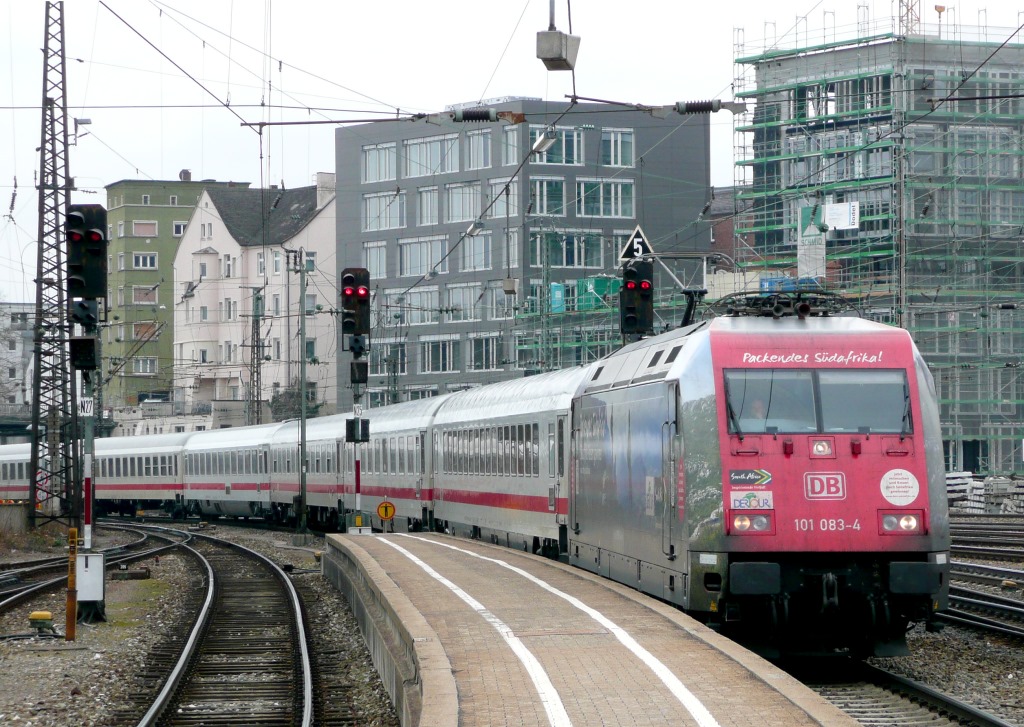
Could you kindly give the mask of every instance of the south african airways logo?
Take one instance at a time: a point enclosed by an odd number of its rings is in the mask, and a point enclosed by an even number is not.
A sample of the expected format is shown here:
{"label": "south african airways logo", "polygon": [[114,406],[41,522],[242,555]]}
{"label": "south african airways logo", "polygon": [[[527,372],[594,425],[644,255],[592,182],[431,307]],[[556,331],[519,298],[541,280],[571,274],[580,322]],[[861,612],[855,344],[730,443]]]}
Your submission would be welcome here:
{"label": "south african airways logo", "polygon": [[766,486],[772,482],[772,476],[770,472],[762,469],[751,469],[747,470],[729,470],[729,484],[735,486],[753,487],[754,486]]}

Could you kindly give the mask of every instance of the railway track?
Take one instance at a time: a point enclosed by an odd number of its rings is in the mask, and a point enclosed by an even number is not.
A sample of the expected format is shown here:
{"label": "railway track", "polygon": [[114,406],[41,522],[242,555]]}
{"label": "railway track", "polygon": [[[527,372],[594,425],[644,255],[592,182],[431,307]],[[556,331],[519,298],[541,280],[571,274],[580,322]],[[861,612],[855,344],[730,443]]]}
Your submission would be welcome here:
{"label": "railway track", "polygon": [[949,725],[971,725],[975,727],[1014,727],[1013,723],[1004,721],[931,688],[882,669],[858,662],[846,661],[824,665],[819,660],[813,664],[802,664],[790,672],[828,701],[864,725],[884,725],[894,727],[905,725],[928,725],[932,727],[941,727]]}
{"label": "railway track", "polygon": [[[33,597],[66,586],[69,560],[67,556],[28,560],[8,565],[14,565],[0,573],[0,615]],[[105,568],[110,570],[120,565],[146,559],[175,547],[183,538],[182,534],[171,531],[167,534],[143,534],[135,542],[98,551],[106,555]],[[123,528],[130,531],[135,528]]]}
{"label": "railway track", "polygon": [[[240,546],[202,535],[190,549],[203,562],[208,588],[195,627],[189,634],[159,694],[138,724],[142,726],[236,724],[309,726],[312,722],[312,676],[301,602],[288,577],[266,557]],[[168,655],[175,650],[170,644],[163,651]]]}

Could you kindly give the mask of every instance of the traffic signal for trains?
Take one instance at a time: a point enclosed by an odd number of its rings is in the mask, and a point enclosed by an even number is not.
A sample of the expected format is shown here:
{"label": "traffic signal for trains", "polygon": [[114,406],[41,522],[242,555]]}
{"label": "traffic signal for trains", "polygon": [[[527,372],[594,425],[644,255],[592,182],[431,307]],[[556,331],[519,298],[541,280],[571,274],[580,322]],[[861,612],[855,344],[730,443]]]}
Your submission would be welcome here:
{"label": "traffic signal for trains", "polygon": [[346,420],[346,440],[348,443],[369,442],[369,419],[350,418]]}
{"label": "traffic signal for trains", "polygon": [[653,296],[654,291],[653,280],[653,262],[635,260],[626,264],[623,273],[623,283],[620,289],[620,326],[622,334],[641,334],[653,332],[654,323]]}
{"label": "traffic signal for trains", "polygon": [[69,339],[69,355],[71,366],[77,370],[96,370],[98,367],[97,344],[97,338],[93,336],[71,336]]}
{"label": "traffic signal for trains", "polygon": [[69,298],[97,299],[106,297],[107,273],[107,212],[103,206],[98,204],[73,204],[68,207],[66,219],[66,251],[67,269],[66,287]]}
{"label": "traffic signal for trains", "polygon": [[99,305],[97,300],[84,299],[82,300],[73,300],[70,304],[70,317],[72,322],[79,324],[88,329],[93,328],[98,325]]}
{"label": "traffic signal for trains", "polygon": [[342,271],[341,287],[342,309],[342,332],[346,334],[359,335],[368,335],[370,331],[370,280],[369,271],[364,268],[347,268]]}

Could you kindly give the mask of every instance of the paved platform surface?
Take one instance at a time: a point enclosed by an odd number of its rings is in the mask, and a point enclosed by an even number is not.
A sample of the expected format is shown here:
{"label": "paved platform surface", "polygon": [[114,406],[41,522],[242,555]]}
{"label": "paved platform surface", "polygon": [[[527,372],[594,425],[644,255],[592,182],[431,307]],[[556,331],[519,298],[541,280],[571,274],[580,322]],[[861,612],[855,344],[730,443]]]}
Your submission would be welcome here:
{"label": "paved platform surface", "polygon": [[[432,534],[380,534],[369,536],[332,536],[332,545],[366,567],[369,577],[388,586],[381,590],[400,621],[420,624],[414,642],[438,641],[450,666],[457,709],[457,724],[463,727],[502,725],[668,725],[733,726],[856,725],[853,721],[777,668],[673,608],[623,586],[543,558],[471,540]],[[421,724],[452,724],[452,700],[435,699],[431,691],[446,691],[447,666],[440,681],[424,678]],[[436,678],[438,658],[421,659],[432,663]]]}

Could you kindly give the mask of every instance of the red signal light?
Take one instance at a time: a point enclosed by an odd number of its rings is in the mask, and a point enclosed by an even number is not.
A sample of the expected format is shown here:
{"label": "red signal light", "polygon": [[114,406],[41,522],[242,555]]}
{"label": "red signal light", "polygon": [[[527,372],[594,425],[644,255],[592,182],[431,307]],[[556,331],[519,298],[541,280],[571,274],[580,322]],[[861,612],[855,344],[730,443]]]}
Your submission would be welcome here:
{"label": "red signal light", "polygon": [[640,286],[642,290],[646,291],[651,290],[652,286],[651,282],[647,280],[644,280],[640,282]]}
{"label": "red signal light", "polygon": [[100,242],[104,239],[102,233],[97,230],[90,230],[88,233],[88,237],[90,242]]}
{"label": "red signal light", "polygon": [[79,243],[83,241],[84,237],[82,233],[77,230],[72,230],[68,234],[69,241],[75,243]]}
{"label": "red signal light", "polygon": [[632,280],[628,280],[625,284],[626,289],[631,290],[635,289],[637,287],[637,283]]}
{"label": "red signal light", "polygon": [[346,296],[351,296],[355,294],[355,289],[351,287],[345,287],[343,290],[343,295]]}
{"label": "red signal light", "polygon": [[364,298],[369,296],[369,289],[365,286],[359,286],[356,291],[357,297]]}

